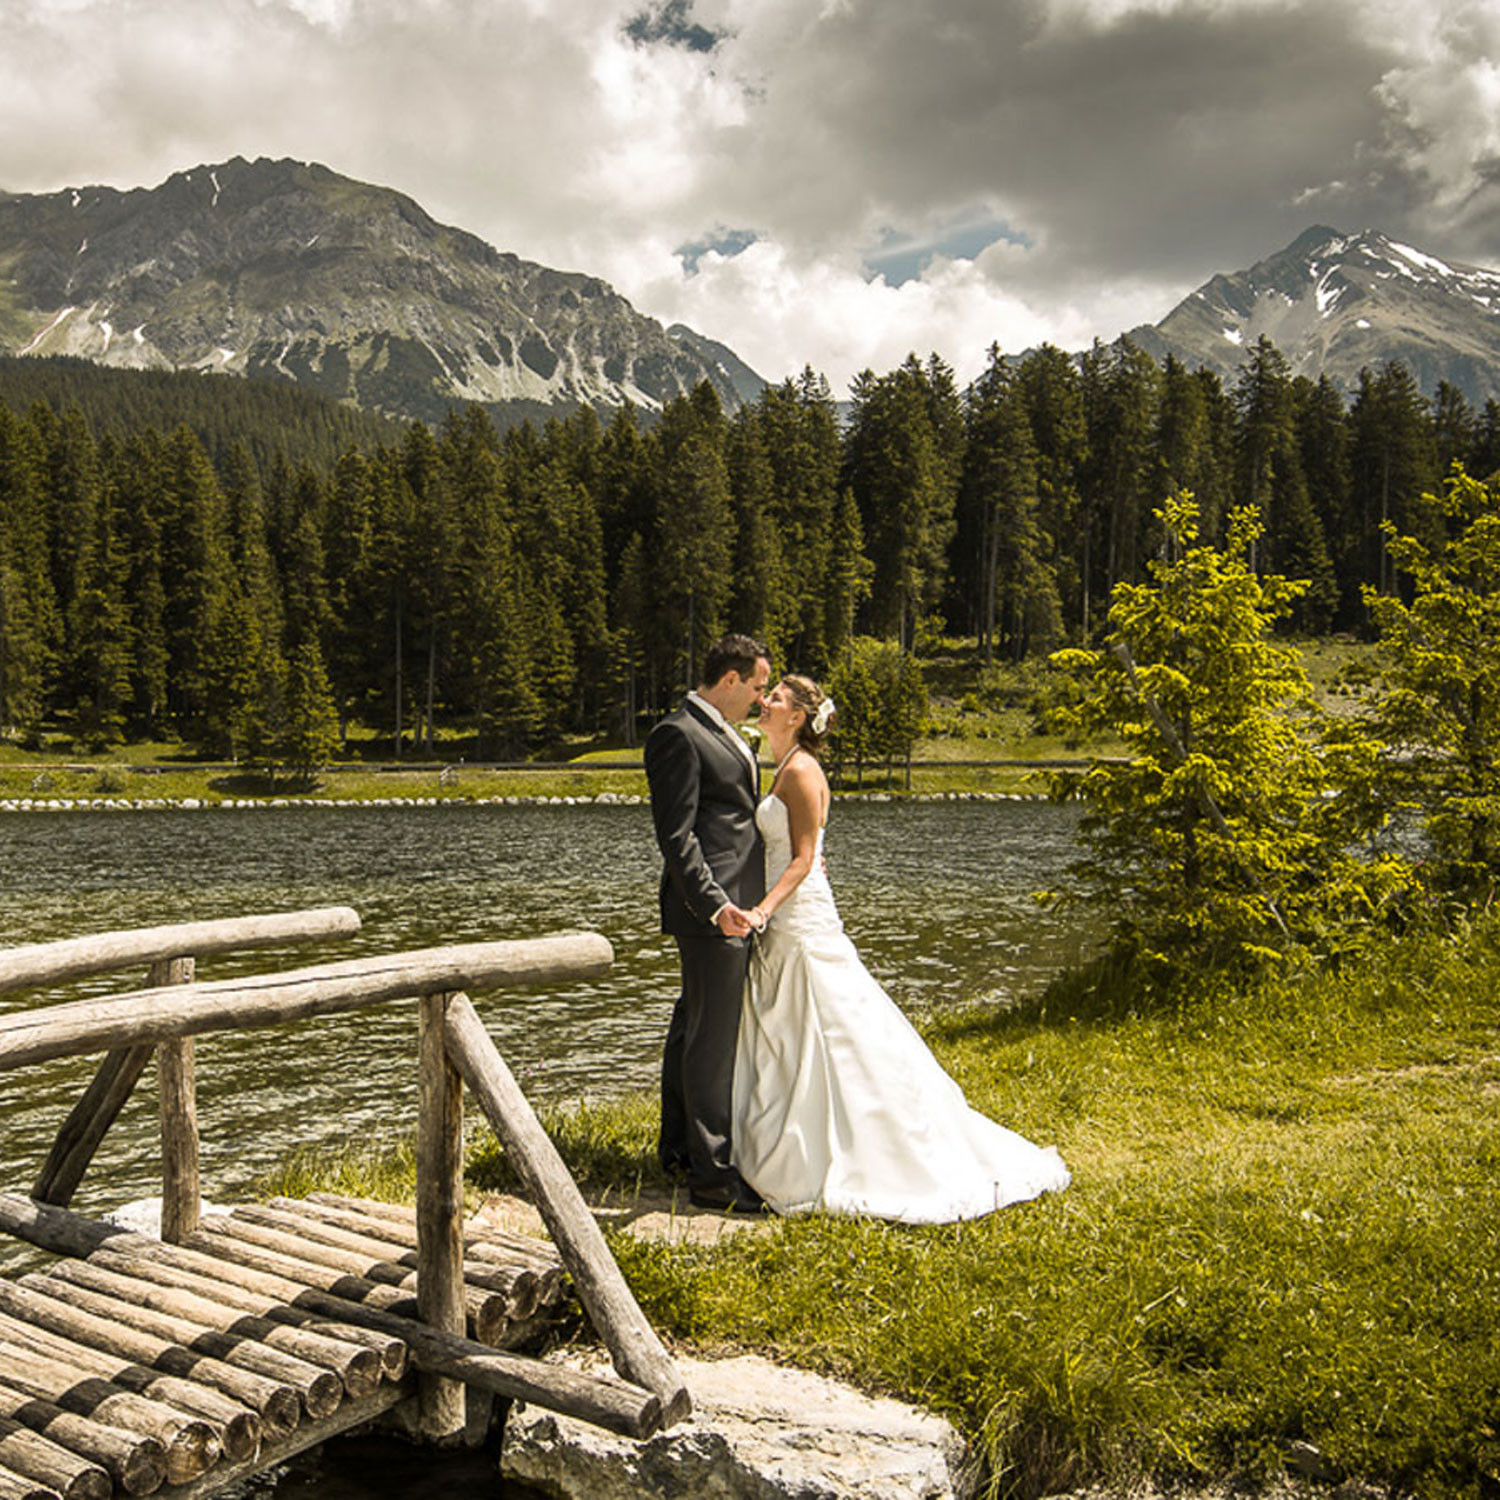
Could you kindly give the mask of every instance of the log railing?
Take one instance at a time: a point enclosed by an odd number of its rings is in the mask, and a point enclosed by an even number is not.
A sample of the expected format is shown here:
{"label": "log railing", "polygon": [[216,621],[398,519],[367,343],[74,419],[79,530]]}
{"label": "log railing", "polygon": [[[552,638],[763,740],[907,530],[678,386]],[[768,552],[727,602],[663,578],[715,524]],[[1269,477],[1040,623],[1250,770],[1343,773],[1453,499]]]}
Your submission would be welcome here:
{"label": "log railing", "polygon": [[[152,929],[0,952],[0,989],[40,986],[144,960],[152,965],[145,989],[0,1015],[0,1072],[60,1058],[103,1051],[104,1063],[62,1128],[31,1195],[35,1213],[14,1206],[0,1214],[0,1227],[53,1247],[87,1234],[65,1209],[99,1143],[155,1049],[161,1088],[164,1249],[192,1237],[200,1218],[193,1037],[210,1031],[268,1026],[405,998],[419,1001],[417,1191],[415,1265],[419,1323],[408,1325],[408,1339],[419,1373],[417,1430],[431,1440],[452,1440],[465,1428],[464,1384],[569,1408],[568,1385],[534,1362],[481,1354],[464,1338],[466,1309],[463,1213],[463,1089],[466,1084],[532,1192],[560,1256],[626,1387],[628,1422],[612,1406],[609,1422],[642,1433],[678,1420],[691,1409],[689,1394],[612,1258],[592,1214],[465,993],[598,974],[613,962],[608,941],[594,933],[436,948],[208,982],[196,980],[194,959],[202,954],[341,935],[359,928],[354,912],[337,909]],[[359,1315],[394,1336],[396,1319],[367,1307]]]}

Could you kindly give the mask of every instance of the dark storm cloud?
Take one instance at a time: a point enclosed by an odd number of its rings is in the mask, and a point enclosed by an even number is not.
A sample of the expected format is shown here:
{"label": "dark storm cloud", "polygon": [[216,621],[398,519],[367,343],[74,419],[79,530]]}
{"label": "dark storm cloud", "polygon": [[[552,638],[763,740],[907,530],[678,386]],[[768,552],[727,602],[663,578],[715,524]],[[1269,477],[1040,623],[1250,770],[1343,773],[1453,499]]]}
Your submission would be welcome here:
{"label": "dark storm cloud", "polygon": [[293,156],[412,193],[434,214],[525,256],[605,276],[657,317],[687,321],[731,344],[773,376],[812,361],[839,379],[865,364],[888,368],[910,348],[942,350],[972,374],[991,339],[1013,348],[1046,336],[1075,345],[1157,317],[1215,271],[1237,269],[1287,243],[1310,223],[1385,229],[1420,247],[1479,263],[1500,261],[1499,0],[568,0],[0,0],[0,189],[45,190],[97,181],[130,187],[236,154]]}
{"label": "dark storm cloud", "polygon": [[1324,196],[1304,192],[1333,180],[1350,184],[1331,206],[1346,212],[1406,211],[1409,183],[1384,151],[1386,109],[1375,90],[1400,54],[1360,21],[1357,7],[1328,1],[1270,6],[1186,6],[1103,19],[1049,15],[1043,6],[911,0],[902,5],[845,7],[818,24],[769,79],[751,191],[763,195],[796,144],[808,188],[792,194],[805,234],[820,237],[859,213],[907,230],[931,216],[983,202],[1045,253],[1027,262],[1027,277],[1041,284],[1069,275],[1148,273],[1165,280],[1231,266],[1294,237]]}

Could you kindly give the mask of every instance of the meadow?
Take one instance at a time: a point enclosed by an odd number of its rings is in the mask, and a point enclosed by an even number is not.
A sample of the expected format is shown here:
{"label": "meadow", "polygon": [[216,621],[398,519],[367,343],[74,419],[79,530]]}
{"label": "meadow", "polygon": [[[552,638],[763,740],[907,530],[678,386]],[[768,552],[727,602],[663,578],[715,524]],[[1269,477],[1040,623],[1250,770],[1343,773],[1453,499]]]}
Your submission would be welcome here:
{"label": "meadow", "polygon": [[[644,1244],[618,1233],[612,1245],[649,1316],[671,1343],[701,1353],[754,1349],[947,1414],[984,1456],[990,1495],[1034,1497],[1092,1485],[1119,1493],[1139,1485],[1265,1484],[1288,1473],[1325,1483],[1356,1481],[1426,1500],[1483,1500],[1500,1484],[1500,1068],[1493,995],[1500,989],[1500,924],[1488,917],[1457,935],[1386,940],[1337,972],[1303,968],[1238,987],[1222,980],[1170,1003],[1146,1001],[1108,961],[1065,976],[1028,1004],[930,1021],[925,1034],[975,1106],[1038,1141],[1056,1143],[1075,1175],[1067,1192],[960,1225],[918,1228],[821,1216],[773,1221],[764,1234],[727,1236],[714,1246]],[[590,1197],[607,1202],[665,1189],[654,1163],[655,1101],[638,1097],[585,1101],[550,1115],[547,1124]],[[321,1182],[398,1197],[411,1192],[409,1155],[294,1159],[267,1189],[302,1191]],[[503,1156],[481,1137],[467,1169],[475,1192],[515,1187]]]}

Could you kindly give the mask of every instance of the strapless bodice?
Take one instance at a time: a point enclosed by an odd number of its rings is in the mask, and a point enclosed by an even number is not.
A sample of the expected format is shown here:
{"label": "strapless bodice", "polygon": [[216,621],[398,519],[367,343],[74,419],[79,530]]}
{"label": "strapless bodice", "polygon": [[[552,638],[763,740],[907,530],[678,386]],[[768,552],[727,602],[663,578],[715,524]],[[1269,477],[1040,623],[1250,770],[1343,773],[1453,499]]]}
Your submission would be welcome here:
{"label": "strapless bodice", "polygon": [[[824,866],[824,830],[819,828],[814,865],[807,877],[776,911],[771,928],[796,929],[801,933],[843,931]],[[766,890],[770,890],[790,864],[793,854],[788,809],[773,792],[761,800],[756,811],[756,822],[764,841]]]}

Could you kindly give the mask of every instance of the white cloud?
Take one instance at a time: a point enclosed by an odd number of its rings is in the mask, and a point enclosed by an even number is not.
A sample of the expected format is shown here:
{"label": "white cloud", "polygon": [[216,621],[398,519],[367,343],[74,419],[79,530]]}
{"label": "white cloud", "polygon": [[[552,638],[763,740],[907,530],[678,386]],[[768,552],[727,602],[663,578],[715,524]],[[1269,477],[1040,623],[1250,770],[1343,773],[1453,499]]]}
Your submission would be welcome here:
{"label": "white cloud", "polygon": [[[648,313],[693,324],[773,377],[812,363],[836,381],[932,348],[971,374],[993,340],[1013,350],[1044,337],[1071,347],[1155,319],[1214,271],[1236,269],[1290,241],[1315,216],[1349,229],[1373,225],[1442,255],[1499,260],[1500,6],[1496,0],[832,0],[698,0],[691,19],[723,37],[713,49],[631,42],[622,31],[640,0],[0,0],[0,186],[37,191],[98,181],[129,188],[232,155],[289,155],[408,192],[435,215],[529,258],[607,277]],[[736,232],[755,241],[735,256],[706,251],[690,274],[676,249]],[[897,245],[902,276],[934,252],[923,273],[892,286],[867,269],[878,248]],[[1025,242],[978,249],[984,224]]]}

